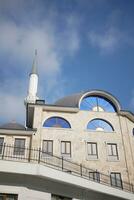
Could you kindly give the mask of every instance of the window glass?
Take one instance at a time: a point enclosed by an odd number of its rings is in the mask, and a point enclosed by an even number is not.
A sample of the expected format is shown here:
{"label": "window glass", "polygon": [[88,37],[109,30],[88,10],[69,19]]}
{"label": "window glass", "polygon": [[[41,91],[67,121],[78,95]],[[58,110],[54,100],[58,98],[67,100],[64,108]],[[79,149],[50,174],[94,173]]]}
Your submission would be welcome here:
{"label": "window glass", "polygon": [[18,199],[18,195],[10,194],[4,194],[0,193],[0,200],[17,200]]}
{"label": "window glass", "polygon": [[44,139],[42,148],[43,154],[43,156],[48,156],[53,154],[53,141],[51,140],[45,140]]}
{"label": "window glass", "polygon": [[0,137],[0,154],[2,154],[2,151],[4,142],[4,138],[2,137]]}
{"label": "window glass", "polygon": [[62,118],[58,117],[52,117],[48,119],[44,122],[43,127],[51,127],[66,128],[71,128],[71,127],[68,121]]}
{"label": "window glass", "polygon": [[25,139],[17,138],[15,138],[14,149],[14,155],[24,155],[25,153]]}
{"label": "window glass", "polygon": [[72,153],[70,151],[70,142],[67,142],[66,145],[66,153],[68,154]]}
{"label": "window glass", "polygon": [[133,137],[134,135],[134,129],[133,127],[132,131]]}
{"label": "window glass", "polygon": [[63,196],[52,194],[51,196],[51,200],[72,200],[72,198],[70,198]]}
{"label": "window glass", "polygon": [[112,103],[113,102],[111,102],[105,98],[100,96],[92,96],[88,97],[83,98],[83,100],[81,102],[80,109],[83,110],[95,111],[102,112],[116,112],[116,108],[115,107]]}
{"label": "window glass", "polygon": [[0,200],[4,200],[4,198],[0,193]]}
{"label": "window glass", "polygon": [[97,182],[100,182],[100,173],[98,172],[89,172],[89,179]]}
{"label": "window glass", "polygon": [[102,119],[94,119],[90,121],[87,126],[87,129],[91,130],[100,131],[109,132],[113,132],[114,130],[112,126],[106,121]]}
{"label": "window glass", "polygon": [[89,142],[87,144],[87,149],[88,157],[93,159],[97,159],[98,157],[97,143]]}
{"label": "window glass", "polygon": [[112,143],[108,143],[107,145],[108,155],[108,159],[110,160],[114,160],[112,161],[117,160],[119,159],[118,152],[117,144]]}
{"label": "window glass", "polygon": [[71,156],[71,142],[69,141],[61,141],[61,153],[64,157],[64,155]]}
{"label": "window glass", "polygon": [[111,180],[111,185],[117,187],[122,188],[122,183],[121,174],[119,173],[112,172],[110,176]]}

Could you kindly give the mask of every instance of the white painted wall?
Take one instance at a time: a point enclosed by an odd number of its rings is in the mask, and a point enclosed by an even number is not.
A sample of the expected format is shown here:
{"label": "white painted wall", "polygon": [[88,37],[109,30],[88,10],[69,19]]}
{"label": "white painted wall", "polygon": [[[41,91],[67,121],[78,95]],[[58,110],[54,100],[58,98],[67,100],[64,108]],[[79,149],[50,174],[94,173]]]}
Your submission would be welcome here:
{"label": "white painted wall", "polygon": [[26,187],[9,186],[6,185],[0,185],[0,193],[13,194],[18,194],[18,200],[51,200],[51,194],[49,193],[38,191],[26,188]]}
{"label": "white painted wall", "polygon": [[[27,196],[32,199],[32,195],[34,194],[34,199],[39,200],[45,200],[42,198],[50,198],[50,193],[57,193],[60,195],[64,195],[70,197],[70,195],[75,198],[83,199],[90,200],[103,200],[105,199],[110,200],[119,200],[123,199],[134,200],[134,194],[110,187],[91,181],[84,179],[80,177],[73,176],[73,175],[44,166],[38,164],[30,163],[24,163],[9,161],[0,161],[0,171],[1,175],[0,186],[0,191],[8,193],[9,192],[13,193],[19,189],[20,199],[18,200],[26,200]],[[6,185],[12,185],[12,189],[4,186],[4,181],[7,181]],[[28,190],[21,190],[22,185],[24,188],[24,185],[27,185]],[[6,173],[8,178],[4,179]],[[12,179],[9,177],[12,176]]]}

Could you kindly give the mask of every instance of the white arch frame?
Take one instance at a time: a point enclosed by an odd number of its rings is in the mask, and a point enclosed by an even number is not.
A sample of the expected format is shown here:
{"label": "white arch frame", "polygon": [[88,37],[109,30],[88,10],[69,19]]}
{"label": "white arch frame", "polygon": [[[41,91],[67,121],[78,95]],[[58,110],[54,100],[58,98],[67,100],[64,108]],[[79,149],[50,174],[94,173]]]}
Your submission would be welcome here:
{"label": "white arch frame", "polygon": [[121,109],[121,107],[119,101],[113,96],[109,93],[102,91],[96,90],[92,90],[94,91],[90,91],[82,95],[82,96],[79,101],[79,108],[80,110],[80,106],[82,101],[85,97],[89,97],[93,95],[94,95],[106,98],[107,99],[114,105],[118,113]]}

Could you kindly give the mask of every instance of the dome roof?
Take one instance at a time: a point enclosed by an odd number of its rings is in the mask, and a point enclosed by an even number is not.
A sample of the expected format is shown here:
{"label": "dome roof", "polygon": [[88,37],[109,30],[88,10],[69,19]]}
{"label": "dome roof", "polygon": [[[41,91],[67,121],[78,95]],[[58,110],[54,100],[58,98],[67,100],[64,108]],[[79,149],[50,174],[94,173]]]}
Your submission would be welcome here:
{"label": "dome roof", "polygon": [[25,126],[15,122],[9,122],[11,123],[7,123],[0,126],[0,129],[6,129],[19,130],[25,130]]}
{"label": "dome roof", "polygon": [[109,100],[115,107],[117,111],[120,111],[121,109],[120,103],[119,102],[114,96],[107,92],[100,90],[93,90],[89,91],[77,93],[69,96],[67,96],[55,102],[55,105],[60,106],[71,107],[75,107],[80,108],[80,104],[83,98],[90,96],[100,96],[105,98]]}
{"label": "dome roof", "polygon": [[61,106],[74,107],[78,107],[79,105],[79,101],[82,96],[83,96],[84,92],[79,92],[81,93],[72,94],[74,95],[67,96],[63,98],[62,98],[55,102],[55,105]]}

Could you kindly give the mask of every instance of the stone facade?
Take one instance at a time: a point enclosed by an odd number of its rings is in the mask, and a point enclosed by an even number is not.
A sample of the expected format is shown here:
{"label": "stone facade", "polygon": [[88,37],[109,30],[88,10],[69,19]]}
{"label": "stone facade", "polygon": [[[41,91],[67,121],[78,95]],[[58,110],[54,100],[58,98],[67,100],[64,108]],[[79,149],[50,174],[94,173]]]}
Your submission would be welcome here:
{"label": "stone facade", "polygon": [[[102,111],[86,110],[80,109],[80,101],[85,98],[84,93],[79,100],[76,107],[72,107],[60,105],[48,105],[44,103],[43,104],[37,101],[36,103],[31,103],[27,105],[27,115],[26,124],[27,126],[25,130],[12,130],[1,128],[0,131],[0,138],[4,138],[4,142],[9,145],[14,145],[16,138],[21,139],[25,139],[25,148],[34,149],[39,149],[43,152],[43,141],[52,141],[52,154],[60,158],[63,157],[67,160],[91,169],[102,174],[111,175],[111,173],[119,173],[123,182],[127,182],[131,185],[134,185],[134,138],[133,132],[134,124],[134,118],[133,114],[127,111],[121,111],[120,106],[114,97],[110,96],[105,92],[96,91],[96,94],[94,91],[94,96],[96,95],[102,98],[106,99],[114,105],[116,109],[115,112]],[[101,119],[110,124],[113,129],[112,131],[106,131],[101,128],[97,128],[93,130],[87,128],[88,123],[95,119]],[[67,121],[71,127],[68,128],[56,126],[44,126],[44,123],[49,119],[54,117],[60,118]],[[70,155],[62,154],[62,149],[61,142],[67,142],[70,146]],[[93,156],[89,156],[88,145],[96,145],[96,151],[95,149],[97,155]],[[112,151],[116,150],[115,154],[113,151],[113,156],[109,155],[108,148],[114,148],[110,146],[112,145],[115,147]],[[85,97],[89,97],[93,95],[87,92]],[[51,156],[48,158],[51,159]]]}
{"label": "stone facade", "polygon": [[[53,141],[53,154],[57,156],[61,156],[61,141],[71,141],[71,157],[67,159],[103,173],[110,175],[111,172],[117,172],[121,173],[122,180],[130,183],[134,185],[134,143],[133,128],[134,124],[133,122],[134,118],[132,114],[131,119],[127,112],[124,116],[121,112],[123,111],[113,112],[100,112],[83,110],[70,108],[66,107],[67,108],[63,107],[51,105],[40,105],[36,104],[30,106],[34,108],[33,124],[33,128],[37,128],[37,132],[35,134],[32,139],[32,146],[36,148],[37,147],[42,147],[43,140],[49,140]],[[87,123],[96,118],[105,120],[111,124],[114,128],[114,132],[108,132],[100,130],[87,130]],[[43,123],[48,119],[55,116],[60,117],[66,120],[71,124],[71,128],[47,127],[43,127]],[[98,158],[92,159],[88,158],[87,147],[87,142],[95,143],[97,144],[98,154]],[[118,158],[119,159],[115,160],[109,159],[108,155],[107,144],[117,144]]]}

